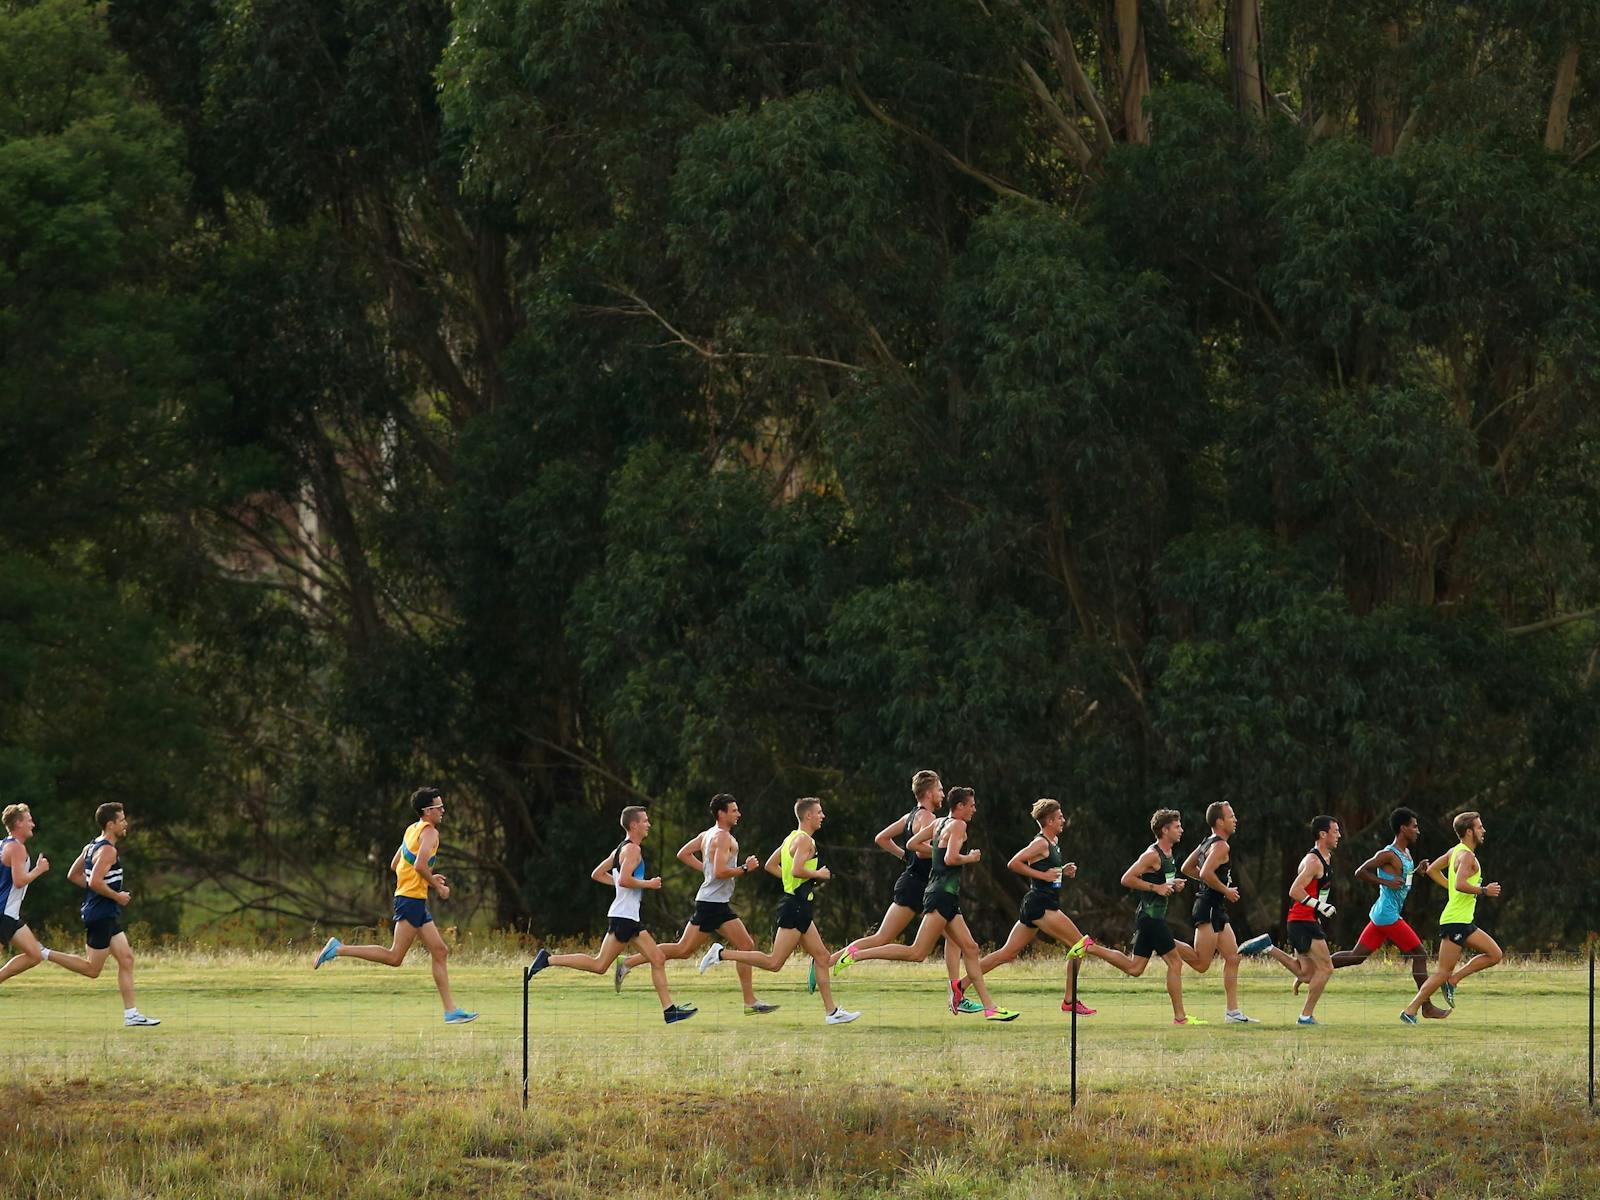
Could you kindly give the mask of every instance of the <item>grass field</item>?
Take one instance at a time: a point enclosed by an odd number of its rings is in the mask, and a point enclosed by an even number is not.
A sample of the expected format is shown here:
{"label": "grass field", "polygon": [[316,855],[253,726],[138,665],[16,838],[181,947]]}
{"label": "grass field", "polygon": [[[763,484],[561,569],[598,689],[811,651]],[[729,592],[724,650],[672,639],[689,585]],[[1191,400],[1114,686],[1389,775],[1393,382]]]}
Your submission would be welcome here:
{"label": "grass field", "polygon": [[1391,960],[1340,971],[1319,1009],[1323,1028],[1297,1029],[1286,975],[1275,966],[1246,964],[1243,1002],[1261,1026],[1224,1027],[1220,974],[1185,978],[1190,1013],[1218,1022],[1207,1029],[1174,1028],[1159,978],[1129,980],[1096,963],[1084,971],[1084,998],[1101,1012],[1080,1022],[1079,1109],[1067,1106],[1068,1020],[1059,1010],[1062,961],[1037,959],[994,974],[995,995],[1024,1016],[1001,1026],[944,1013],[939,968],[862,964],[838,983],[838,999],[865,1015],[852,1026],[826,1027],[798,963],[756,985],[780,1012],[746,1018],[731,967],[702,978],[686,964],[672,969],[675,997],[701,1006],[696,1019],[666,1028],[643,971],[614,996],[609,979],[551,970],[533,981],[532,1106],[520,1111],[521,958],[476,953],[451,963],[458,1000],[483,1014],[473,1026],[446,1028],[420,955],[399,971],[343,960],[313,974],[308,955],[148,955],[139,960],[140,1007],[164,1020],[159,1029],[125,1031],[110,975],[90,983],[46,964],[0,988],[13,1087],[0,1094],[0,1184],[10,1196],[384,1196],[426,1190],[454,1196],[757,1195],[1337,1197],[1600,1196],[1600,1125],[1586,1111],[1587,971],[1576,964],[1510,963],[1467,981],[1451,1020],[1406,1029],[1396,1021],[1409,981]]}

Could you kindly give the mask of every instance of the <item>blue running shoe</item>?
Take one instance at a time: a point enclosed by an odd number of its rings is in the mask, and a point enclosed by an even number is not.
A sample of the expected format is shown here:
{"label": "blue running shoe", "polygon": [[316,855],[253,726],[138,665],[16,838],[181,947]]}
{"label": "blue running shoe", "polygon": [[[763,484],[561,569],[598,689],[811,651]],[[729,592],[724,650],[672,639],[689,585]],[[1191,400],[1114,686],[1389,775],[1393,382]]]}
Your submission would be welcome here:
{"label": "blue running shoe", "polygon": [[471,1012],[458,1008],[444,1015],[444,1022],[451,1025],[468,1023],[475,1020],[479,1016],[479,1012]]}
{"label": "blue running shoe", "polygon": [[1402,1023],[1413,1026],[1418,1025],[1418,1018],[1407,1011],[1402,1011],[1399,1015]]}
{"label": "blue running shoe", "polygon": [[1297,1016],[1297,1025],[1309,1027],[1312,1026],[1318,1026],[1321,1024],[1313,1016],[1303,1015]]}
{"label": "blue running shoe", "polygon": [[1239,953],[1246,956],[1251,956],[1261,953],[1271,947],[1272,941],[1270,934],[1263,933],[1249,939],[1238,946]]}
{"label": "blue running shoe", "polygon": [[697,1009],[691,1005],[679,1005],[675,1004],[663,1010],[664,1021],[669,1024],[688,1019],[695,1015]]}
{"label": "blue running shoe", "polygon": [[1456,1006],[1455,998],[1456,986],[1451,982],[1447,980],[1441,986],[1440,990],[1444,999],[1446,1006],[1453,1010]]}
{"label": "blue running shoe", "polygon": [[525,972],[525,978],[529,979],[536,974],[548,967],[550,957],[547,949],[541,948],[536,954]]}
{"label": "blue running shoe", "polygon": [[342,944],[338,938],[330,937],[314,960],[314,969],[318,969],[324,964],[333,960]]}

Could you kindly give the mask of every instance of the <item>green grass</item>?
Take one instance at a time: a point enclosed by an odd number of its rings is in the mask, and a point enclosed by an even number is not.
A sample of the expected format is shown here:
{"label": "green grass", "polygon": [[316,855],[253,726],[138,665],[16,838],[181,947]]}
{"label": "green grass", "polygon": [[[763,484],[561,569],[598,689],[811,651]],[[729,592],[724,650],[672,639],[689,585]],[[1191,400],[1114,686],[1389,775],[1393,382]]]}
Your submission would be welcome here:
{"label": "green grass", "polygon": [[1068,1020],[1059,1010],[1062,961],[1049,958],[1006,967],[991,978],[997,999],[1024,1014],[1009,1026],[944,1013],[939,968],[862,964],[838,982],[838,999],[865,1014],[854,1026],[826,1027],[798,962],[777,977],[757,973],[758,992],[784,1006],[773,1016],[745,1018],[731,967],[701,978],[685,963],[671,970],[675,996],[701,1006],[695,1020],[666,1028],[643,971],[614,996],[609,979],[553,970],[533,980],[533,1107],[520,1111],[521,957],[479,951],[451,963],[458,1000],[484,1014],[474,1026],[446,1028],[421,955],[398,971],[343,959],[313,974],[307,954],[145,954],[138,965],[140,1007],[164,1019],[160,1029],[125,1031],[111,975],[90,983],[46,964],[0,987],[11,1072],[25,1083],[0,1102],[0,1187],[22,1196],[395,1196],[398,1177],[457,1196],[637,1194],[661,1195],[1146,1196],[1291,1197],[1600,1195],[1600,1130],[1585,1112],[1586,974],[1575,964],[1511,963],[1466,981],[1455,1016],[1410,1030],[1396,1021],[1410,982],[1391,960],[1339,972],[1319,1008],[1322,1029],[1300,1030],[1283,971],[1247,963],[1242,1001],[1262,1026],[1223,1027],[1220,969],[1185,981],[1190,1012],[1220,1022],[1207,1029],[1173,1029],[1160,979],[1129,980],[1097,963],[1084,971],[1084,996],[1101,1013],[1080,1021],[1080,1108],[1066,1106]]}

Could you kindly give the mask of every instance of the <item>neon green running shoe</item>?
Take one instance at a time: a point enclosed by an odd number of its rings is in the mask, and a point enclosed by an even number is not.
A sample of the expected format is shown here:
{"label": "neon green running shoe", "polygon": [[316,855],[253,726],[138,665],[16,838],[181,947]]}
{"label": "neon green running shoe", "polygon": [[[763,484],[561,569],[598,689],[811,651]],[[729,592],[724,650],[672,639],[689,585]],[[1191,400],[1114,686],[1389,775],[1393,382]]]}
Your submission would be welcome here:
{"label": "neon green running shoe", "polygon": [[843,974],[855,962],[854,953],[857,946],[853,943],[846,947],[842,955],[832,968],[832,974],[837,977]]}
{"label": "neon green running shoe", "polygon": [[1184,1019],[1174,1019],[1173,1024],[1179,1026],[1207,1026],[1211,1022],[1193,1016],[1189,1016]]}
{"label": "neon green running shoe", "polygon": [[1068,951],[1066,957],[1070,959],[1075,958],[1083,958],[1087,949],[1095,944],[1094,940],[1089,935],[1083,935]]}
{"label": "neon green running shoe", "polygon": [[984,1010],[984,1019],[988,1021],[1005,1022],[1014,1021],[1020,1016],[1020,1012],[997,1007]]}

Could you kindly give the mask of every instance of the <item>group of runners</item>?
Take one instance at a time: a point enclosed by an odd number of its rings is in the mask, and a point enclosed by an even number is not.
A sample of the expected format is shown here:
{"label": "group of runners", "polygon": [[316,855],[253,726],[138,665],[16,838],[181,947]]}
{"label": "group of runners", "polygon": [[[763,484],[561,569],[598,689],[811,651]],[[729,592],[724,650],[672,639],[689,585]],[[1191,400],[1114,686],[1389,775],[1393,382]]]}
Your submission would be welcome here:
{"label": "group of runners", "polygon": [[[1007,1023],[1020,1015],[995,1003],[985,976],[1018,957],[1041,932],[1067,947],[1068,960],[1098,959],[1135,978],[1160,959],[1176,1025],[1208,1025],[1185,1011],[1182,969],[1204,974],[1221,959],[1227,1024],[1257,1023],[1239,1006],[1238,971],[1243,956],[1266,955],[1286,969],[1305,998],[1297,1024],[1314,1026],[1316,1005],[1336,969],[1357,965],[1387,943],[1406,959],[1418,989],[1399,1019],[1447,1018],[1462,980],[1501,961],[1502,951],[1474,919],[1478,896],[1499,897],[1499,883],[1485,884],[1477,852],[1487,836],[1480,814],[1466,811],[1452,821],[1458,845],[1432,862],[1413,855],[1421,834],[1417,813],[1402,807],[1391,813],[1392,840],[1354,871],[1378,892],[1355,949],[1332,954],[1323,921],[1335,915],[1331,858],[1343,835],[1337,819],[1319,815],[1311,823],[1312,840],[1288,892],[1288,953],[1264,933],[1239,942],[1228,910],[1242,898],[1234,879],[1230,840],[1240,824],[1231,803],[1215,802],[1205,811],[1208,832],[1179,866],[1176,849],[1185,832],[1179,811],[1158,809],[1148,823],[1153,840],[1122,874],[1121,885],[1136,894],[1130,951],[1109,948],[1085,933],[1061,908],[1062,884],[1077,873],[1060,843],[1066,819],[1058,800],[1040,798],[1029,809],[1039,832],[1009,859],[1008,869],[1029,881],[1016,922],[1003,945],[984,955],[962,915],[962,871],[982,858],[966,844],[979,802],[972,787],[946,789],[934,770],[912,775],[913,807],[878,833],[875,843],[905,864],[877,929],[830,953],[814,922],[817,893],[833,878],[818,852],[818,836],[826,817],[822,799],[805,797],[794,805],[796,826],[766,858],[742,857],[735,831],[742,815],[735,797],[720,793],[710,801],[711,825],[680,847],[676,858],[702,876],[693,911],[676,942],[657,944],[640,915],[643,894],[662,887],[662,878],[647,873],[643,844],[652,827],[647,809],[631,805],[620,814],[624,838],[591,870],[590,879],[612,889],[607,932],[595,954],[537,952],[524,974],[529,980],[552,966],[611,976],[619,993],[630,970],[647,965],[667,1024],[694,1017],[696,1006],[672,1000],[665,965],[698,954],[701,974],[726,962],[735,965],[747,1015],[767,1015],[779,1007],[756,996],[753,971],[779,972],[798,949],[809,959],[808,991],[818,993],[827,1024],[850,1024],[862,1015],[836,1004],[831,982],[860,963],[881,960],[923,962],[943,940],[949,1011]],[[6,807],[0,853],[0,940],[16,952],[0,970],[0,983],[46,960],[93,979],[109,954],[116,959],[126,1026],[156,1025],[134,1002],[133,957],[119,915],[128,900],[118,846],[129,825],[121,804],[104,804],[95,813],[102,832],[77,856],[68,878],[86,890],[81,908],[89,954],[80,956],[44,949],[20,917],[27,886],[50,868],[45,856],[31,862],[25,848],[36,827],[26,804]],[[445,804],[439,788],[420,788],[411,796],[415,815],[391,861],[396,880],[391,945],[347,945],[331,936],[313,959],[317,969],[342,956],[397,967],[417,939],[428,949],[446,1024],[468,1024],[479,1014],[459,1008],[449,987],[447,946],[427,906],[430,894],[449,899],[449,884],[435,868]],[[762,952],[731,905],[737,880],[762,868],[781,881],[783,892],[770,951]],[[1437,962],[1430,973],[1422,940],[1401,914],[1415,877],[1422,873],[1446,890]],[[1193,939],[1185,943],[1172,932],[1168,912],[1192,882]],[[1076,973],[1069,965],[1062,1011],[1093,1016],[1074,992]],[[897,940],[921,916],[911,942]]]}

